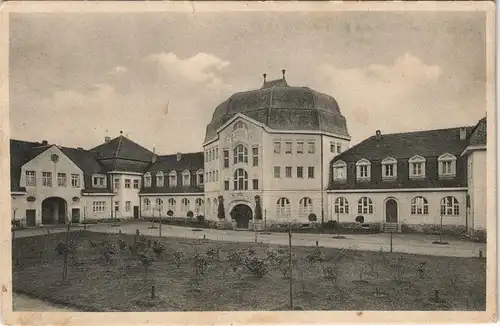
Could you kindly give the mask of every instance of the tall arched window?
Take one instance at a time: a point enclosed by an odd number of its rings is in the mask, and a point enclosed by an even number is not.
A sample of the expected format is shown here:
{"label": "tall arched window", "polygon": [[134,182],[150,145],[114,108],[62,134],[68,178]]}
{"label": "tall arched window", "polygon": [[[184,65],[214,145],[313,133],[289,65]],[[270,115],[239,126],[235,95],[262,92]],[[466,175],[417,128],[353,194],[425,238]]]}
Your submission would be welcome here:
{"label": "tall arched window", "polygon": [[372,201],[370,198],[366,197],[363,197],[359,199],[358,204],[358,214],[373,214],[373,206]]}
{"label": "tall arched window", "polygon": [[170,210],[175,213],[176,207],[176,202],[174,198],[169,198],[168,201],[168,210]]}
{"label": "tall arched window", "polygon": [[312,212],[312,202],[311,198],[307,197],[305,197],[301,199],[299,203],[299,213],[300,217],[305,218],[303,217],[307,218]]}
{"label": "tall arched window", "polygon": [[248,190],[248,173],[243,169],[237,169],[234,173],[234,190]]}
{"label": "tall arched window", "polygon": [[160,211],[163,210],[163,200],[161,198],[157,198],[156,201],[155,205],[156,203],[155,209]]}
{"label": "tall arched window", "polygon": [[177,172],[174,170],[169,173],[169,186],[172,187],[177,187]]}
{"label": "tall arched window", "polygon": [[234,164],[241,163],[248,163],[248,148],[241,144],[238,144],[233,150]]}
{"label": "tall arched window", "polygon": [[207,216],[211,214],[212,214],[211,207],[211,201],[208,197],[206,203],[206,211],[205,215],[207,215]]}
{"label": "tall arched window", "polygon": [[342,197],[339,197],[335,199],[334,207],[335,211],[335,213],[342,214],[349,214],[349,204],[346,198]]}
{"label": "tall arched window", "polygon": [[185,212],[189,211],[190,202],[189,199],[185,198],[184,197],[181,201],[181,211],[183,212]]}
{"label": "tall arched window", "polygon": [[196,215],[199,215],[204,212],[204,208],[203,206],[204,202],[203,199],[199,198],[198,197],[195,201],[195,211]]}
{"label": "tall arched window", "polygon": [[455,197],[451,196],[446,196],[448,197],[444,197],[441,201],[441,215],[454,216],[459,215],[460,211],[459,207],[459,203],[457,199]]}
{"label": "tall arched window", "polygon": [[421,196],[420,196],[413,198],[411,202],[411,214],[414,215],[428,215],[428,204],[427,199]]}
{"label": "tall arched window", "polygon": [[146,211],[150,211],[151,209],[151,201],[147,198],[145,198],[143,202],[144,206],[143,210]]}
{"label": "tall arched window", "polygon": [[182,177],[183,186],[185,187],[190,186],[191,182],[191,174],[189,170],[184,170],[182,174],[183,178]]}
{"label": "tall arched window", "polygon": [[213,214],[217,214],[218,205],[218,201],[217,198],[214,198],[213,201],[213,208],[212,212]]}
{"label": "tall arched window", "polygon": [[290,202],[288,198],[282,197],[283,198],[279,198],[277,202],[277,217],[282,218],[286,218],[290,217]]}
{"label": "tall arched window", "polygon": [[144,187],[149,188],[147,187],[151,187],[151,174],[148,172],[144,174]]}
{"label": "tall arched window", "polygon": [[156,186],[159,187],[163,187],[164,185],[164,174],[161,170],[160,172],[157,172],[156,177]]}

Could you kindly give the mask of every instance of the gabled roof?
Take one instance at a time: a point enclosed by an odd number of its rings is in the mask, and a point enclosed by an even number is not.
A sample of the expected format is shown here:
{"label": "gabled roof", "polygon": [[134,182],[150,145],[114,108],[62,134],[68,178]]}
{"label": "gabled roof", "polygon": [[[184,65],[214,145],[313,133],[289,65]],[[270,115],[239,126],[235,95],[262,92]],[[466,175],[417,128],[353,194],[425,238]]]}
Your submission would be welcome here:
{"label": "gabled roof", "polygon": [[166,174],[173,170],[180,172],[187,170],[194,172],[204,168],[204,152],[196,152],[194,153],[181,153],[179,162],[177,159],[177,154],[171,155],[166,155],[158,156],[157,162],[153,164],[149,167],[147,171],[151,172],[151,174],[156,174],[156,172],[162,171]]}
{"label": "gabled roof", "polygon": [[136,143],[121,135],[120,136],[91,149],[93,151],[97,153],[97,158],[102,159],[119,158],[129,160],[133,160],[145,162],[151,162],[154,153],[150,151]]}
{"label": "gabled roof", "polygon": [[474,128],[471,135],[469,139],[469,145],[472,146],[477,146],[486,145],[487,141],[487,121],[486,117],[483,117],[477,124]]}
{"label": "gabled roof", "polygon": [[[19,183],[21,174],[21,168],[25,163],[29,161],[32,155],[31,151],[42,151],[40,147],[41,143],[18,140],[10,139],[10,147],[11,179],[11,191],[24,191],[24,188],[19,187]],[[43,151],[49,147],[45,146],[44,147]]]}

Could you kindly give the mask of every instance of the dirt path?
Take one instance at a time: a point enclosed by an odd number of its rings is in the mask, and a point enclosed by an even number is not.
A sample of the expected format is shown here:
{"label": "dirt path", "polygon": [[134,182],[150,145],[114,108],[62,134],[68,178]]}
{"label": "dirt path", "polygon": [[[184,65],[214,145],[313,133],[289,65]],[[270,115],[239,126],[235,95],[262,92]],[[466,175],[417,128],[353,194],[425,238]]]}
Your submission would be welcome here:
{"label": "dirt path", "polygon": [[26,295],[14,293],[13,296],[13,311],[40,311],[63,312],[77,312],[77,310],[71,309],[66,307],[60,306],[55,305],[48,302],[26,296]]}

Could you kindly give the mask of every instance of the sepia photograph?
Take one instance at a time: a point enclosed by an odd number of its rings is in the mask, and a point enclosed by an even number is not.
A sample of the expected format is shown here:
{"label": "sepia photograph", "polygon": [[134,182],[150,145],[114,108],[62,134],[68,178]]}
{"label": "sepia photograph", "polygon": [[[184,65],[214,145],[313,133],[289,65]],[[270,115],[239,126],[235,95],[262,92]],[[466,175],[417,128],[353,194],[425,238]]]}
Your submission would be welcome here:
{"label": "sepia photograph", "polygon": [[[442,5],[365,3],[356,5],[271,3],[208,3],[87,5],[11,3],[4,4],[1,14],[3,83],[0,97],[6,96],[1,112],[2,258],[2,310],[20,314],[61,312],[84,317],[84,312],[251,312],[262,314],[257,323],[299,322],[314,323],[312,312],[354,312],[343,322],[360,322],[363,312],[387,312],[378,318],[388,321],[396,312],[441,313],[446,321],[471,312],[457,321],[496,320],[496,113],[494,103],[494,4],[484,2]],[[290,321],[290,312],[302,311],[301,317]],[[283,311],[282,319],[264,318]],[[31,324],[13,316],[12,323]],[[215,314],[204,321],[216,324]],[[441,315],[428,315],[432,323]],[[324,323],[335,321],[322,314]]]}

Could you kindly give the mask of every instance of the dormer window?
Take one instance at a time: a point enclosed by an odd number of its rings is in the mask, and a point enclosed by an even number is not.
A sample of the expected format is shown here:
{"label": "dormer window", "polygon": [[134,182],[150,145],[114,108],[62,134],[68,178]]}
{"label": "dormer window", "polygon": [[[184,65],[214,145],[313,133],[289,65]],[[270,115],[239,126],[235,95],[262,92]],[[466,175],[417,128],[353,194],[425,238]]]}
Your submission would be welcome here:
{"label": "dormer window", "polygon": [[176,187],[177,185],[177,172],[174,170],[169,173],[169,186],[172,187]]}
{"label": "dormer window", "polygon": [[164,185],[164,173],[161,171],[156,174],[156,186],[159,187],[163,187]]}
{"label": "dormer window", "polygon": [[397,177],[397,162],[394,158],[390,157],[388,157],[381,161],[382,167],[382,178],[385,180],[389,179],[389,180],[398,178]]}
{"label": "dormer window", "polygon": [[144,187],[147,188],[151,187],[151,175],[148,171],[148,173],[144,174]]}
{"label": "dormer window", "polygon": [[342,182],[346,180],[346,170],[347,166],[345,162],[343,161],[337,161],[332,165],[333,171],[333,180],[336,182]]}
{"label": "dormer window", "polygon": [[456,158],[453,154],[445,153],[438,158],[438,162],[439,176],[444,178],[449,177],[455,177],[456,175]]}
{"label": "dormer window", "polygon": [[371,162],[366,159],[361,159],[356,163],[357,179],[360,180],[367,181],[365,180],[370,180],[371,174]]}
{"label": "dormer window", "polygon": [[103,175],[93,175],[92,180],[92,186],[98,188],[104,188],[107,186],[106,183],[106,177]]}
{"label": "dormer window", "polygon": [[421,178],[425,178],[425,166],[426,162],[425,158],[419,155],[417,155],[409,159],[409,175],[411,179]]}
{"label": "dormer window", "polygon": [[190,183],[191,175],[189,171],[190,170],[185,170],[182,175],[183,177],[183,186],[185,187],[190,186]]}
{"label": "dormer window", "polygon": [[198,186],[202,186],[204,183],[204,170],[201,169],[196,172],[197,178],[197,184]]}

